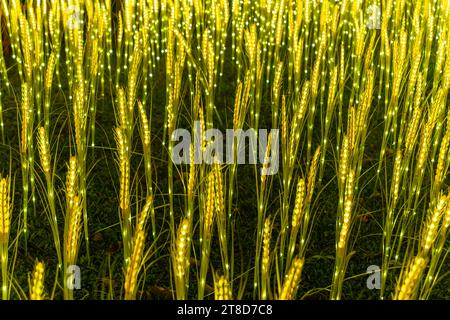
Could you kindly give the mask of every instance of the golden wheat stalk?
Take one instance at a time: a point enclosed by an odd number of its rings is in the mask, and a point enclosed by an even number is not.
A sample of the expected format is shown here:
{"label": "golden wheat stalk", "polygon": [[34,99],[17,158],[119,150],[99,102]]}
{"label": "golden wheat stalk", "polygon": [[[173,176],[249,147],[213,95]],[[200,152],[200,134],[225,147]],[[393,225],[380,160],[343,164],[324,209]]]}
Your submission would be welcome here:
{"label": "golden wheat stalk", "polygon": [[186,259],[187,253],[189,250],[189,244],[190,240],[189,231],[189,219],[185,218],[181,221],[178,229],[176,242],[175,249],[175,276],[179,278],[183,278],[185,274],[188,263]]}
{"label": "golden wheat stalk", "polygon": [[202,228],[200,236],[202,255],[201,253],[200,273],[199,277],[198,296],[199,299],[203,299],[206,282],[206,277],[208,272],[210,255],[212,234],[212,230],[213,222],[215,217],[214,213],[216,208],[215,207],[216,190],[215,185],[215,176],[214,171],[211,171],[207,177],[206,185],[207,189],[207,193],[206,198],[204,202],[203,219],[203,225],[200,227]]}
{"label": "golden wheat stalk", "polygon": [[66,178],[66,198],[68,212],[73,205],[74,199],[76,194],[77,172],[77,158],[73,155],[71,158],[70,156],[68,171]]}
{"label": "golden wheat stalk", "polygon": [[271,217],[267,217],[264,223],[263,234],[263,247],[262,251],[261,272],[261,298],[265,300],[268,294],[268,289],[270,286],[270,246],[272,230],[272,222],[270,218]]}
{"label": "golden wheat stalk", "polygon": [[221,255],[223,270],[228,278],[230,269],[228,253],[227,224],[226,214],[225,209],[225,202],[223,176],[221,166],[217,161],[213,166],[213,170],[215,182],[215,208],[217,215],[217,224],[219,239],[219,243]]}
{"label": "golden wheat stalk", "polygon": [[232,298],[232,293],[230,287],[229,282],[226,277],[222,275],[216,278],[214,284],[215,290],[214,292],[215,300],[231,300]]}
{"label": "golden wheat stalk", "polygon": [[44,127],[40,127],[39,130],[38,142],[42,168],[45,174],[49,176],[51,168],[50,161],[51,163],[50,147],[49,145],[47,133]]}
{"label": "golden wheat stalk", "polygon": [[81,223],[82,215],[82,209],[80,205],[80,200],[78,196],[74,196],[73,203],[69,210],[67,214],[67,232],[64,237],[65,243],[65,263],[68,265],[74,265],[76,261],[80,242]]}
{"label": "golden wheat stalk", "polygon": [[450,141],[450,128],[447,127],[446,133],[445,134],[442,140],[438,156],[438,162],[436,167],[434,180],[433,183],[433,194],[437,194],[442,184],[446,171],[445,169],[447,165],[448,161],[448,149]]}
{"label": "golden wheat stalk", "polygon": [[306,189],[305,180],[301,178],[298,180],[296,193],[294,210],[292,216],[292,228],[298,228],[302,217],[305,198],[305,193]]}
{"label": "golden wheat stalk", "polygon": [[124,286],[125,290],[125,299],[130,300],[135,299],[136,295],[138,275],[142,265],[143,261],[142,262],[143,257],[145,241],[145,233],[143,230],[139,230],[136,234],[133,243],[133,248],[130,260],[125,277],[125,282]]}
{"label": "golden wheat stalk", "polygon": [[47,188],[46,192],[47,196],[49,211],[49,219],[51,226],[54,239],[55,246],[57,251],[58,259],[60,266],[62,265],[62,259],[61,255],[59,231],[56,211],[54,194],[53,177],[51,170],[51,160],[50,147],[47,133],[45,127],[40,127],[38,131],[38,140],[39,154],[40,156],[42,169],[45,174]]}
{"label": "golden wheat stalk", "polygon": [[294,299],[301,279],[301,275],[303,268],[304,260],[297,257],[293,260],[293,262],[281,288],[278,300],[289,300]]}
{"label": "golden wheat stalk", "polygon": [[[305,202],[306,186],[304,178],[300,178],[297,184],[296,194],[292,216],[291,226],[292,226],[290,235],[288,251],[287,262],[286,267],[289,268],[291,260],[294,255],[295,250],[297,241],[297,236],[300,226],[301,228],[303,218],[305,213]],[[301,244],[300,249],[302,249],[304,243],[302,240]],[[303,238],[303,232],[302,235]]]}
{"label": "golden wheat stalk", "polygon": [[3,179],[0,175],[0,243],[8,243],[11,221],[11,205],[9,180],[7,177]]}
{"label": "golden wheat stalk", "polygon": [[398,283],[394,297],[395,300],[407,300],[411,299],[417,286],[420,279],[419,277],[426,266],[426,259],[420,256],[416,256],[411,262],[407,270],[408,270],[405,276],[403,281]]}
{"label": "golden wheat stalk", "polygon": [[138,105],[139,114],[140,118],[142,127],[142,141],[145,147],[149,147],[151,140],[150,142],[151,137],[150,132],[150,127],[148,118],[143,105],[139,100]]}
{"label": "golden wheat stalk", "polygon": [[319,160],[321,149],[320,145],[316,150],[313,157],[309,171],[307,181],[307,188],[306,203],[308,206],[311,202],[314,189],[315,185],[316,178]]}
{"label": "golden wheat stalk", "polygon": [[425,254],[430,250],[435,240],[436,236],[438,232],[440,222],[444,214],[444,209],[446,208],[447,200],[447,196],[441,194],[438,199],[434,209],[431,213],[427,218],[428,221],[426,223],[425,228],[422,234],[421,244],[421,248]]}
{"label": "golden wheat stalk", "polygon": [[9,178],[2,178],[0,174],[0,254],[2,274],[2,299],[6,301],[9,297],[9,291],[8,258],[8,245],[11,222],[11,212],[12,208],[11,204]]}
{"label": "golden wheat stalk", "polygon": [[41,261],[37,261],[35,265],[34,270],[32,276],[30,290],[30,300],[43,300],[44,298],[44,265]]}
{"label": "golden wheat stalk", "polygon": [[347,244],[349,231],[350,231],[352,215],[353,200],[354,182],[355,177],[354,176],[354,172],[352,169],[347,176],[347,180],[344,201],[344,208],[341,227],[339,238],[338,246],[338,250],[345,253],[345,249]]}
{"label": "golden wheat stalk", "polygon": [[135,233],[139,232],[140,231],[145,231],[145,229],[150,211],[151,208],[153,204],[153,198],[152,196],[148,196],[144,205],[136,220],[137,224]]}
{"label": "golden wheat stalk", "polygon": [[216,192],[215,187],[215,176],[214,171],[211,171],[208,176],[207,183],[207,195],[205,213],[203,227],[204,237],[207,238],[211,235],[211,229],[214,217],[215,207]]}
{"label": "golden wheat stalk", "polygon": [[130,171],[130,167],[128,155],[128,148],[124,134],[123,129],[119,127],[115,130],[116,137],[116,141],[118,153],[118,157],[120,170],[120,196],[119,194],[120,202],[120,207],[122,210],[123,215],[122,216],[123,219],[127,219],[125,214],[129,208],[129,187]]}
{"label": "golden wheat stalk", "polygon": [[187,269],[189,265],[188,258],[189,253],[190,249],[190,222],[189,218],[184,218],[180,223],[178,228],[176,240],[172,250],[172,263],[174,272],[176,292],[176,297],[178,300],[182,300],[186,299],[186,282]]}

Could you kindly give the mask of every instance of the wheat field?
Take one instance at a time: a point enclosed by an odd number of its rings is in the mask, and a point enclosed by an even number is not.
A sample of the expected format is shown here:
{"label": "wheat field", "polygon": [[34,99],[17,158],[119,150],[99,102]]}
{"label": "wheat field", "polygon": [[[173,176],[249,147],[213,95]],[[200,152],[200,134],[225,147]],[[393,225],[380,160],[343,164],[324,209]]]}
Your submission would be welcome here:
{"label": "wheat field", "polygon": [[[179,0],[1,0],[2,49],[0,53],[0,243],[2,300],[142,299],[291,300],[306,299],[450,299],[450,200],[448,175],[450,160],[450,0]],[[255,142],[247,135],[243,140],[227,132],[254,133]],[[190,142],[181,149],[181,135],[187,136]]]}

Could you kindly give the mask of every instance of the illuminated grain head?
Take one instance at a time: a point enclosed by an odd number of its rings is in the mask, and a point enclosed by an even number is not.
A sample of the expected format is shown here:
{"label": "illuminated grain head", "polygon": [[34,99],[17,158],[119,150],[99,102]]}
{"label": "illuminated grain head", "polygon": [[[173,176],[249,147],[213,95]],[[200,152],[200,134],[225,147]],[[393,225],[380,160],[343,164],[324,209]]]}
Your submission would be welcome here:
{"label": "illuminated grain head", "polygon": [[211,171],[208,176],[207,181],[207,195],[205,212],[204,219],[204,225],[203,227],[205,236],[210,234],[214,216],[215,204],[216,193],[215,190],[215,176],[213,171]]}
{"label": "illuminated grain head", "polygon": [[50,91],[53,83],[53,76],[57,60],[57,51],[52,51],[49,58],[46,68],[45,75],[45,84],[44,84],[47,95]]}
{"label": "illuminated grain head", "polygon": [[51,167],[50,164],[51,159],[50,152],[50,148],[47,134],[44,127],[40,127],[39,129],[39,133],[38,140],[41,163],[42,168],[45,174],[50,174]]}
{"label": "illuminated grain head", "polygon": [[339,164],[339,173],[340,181],[343,185],[344,184],[347,177],[347,174],[349,170],[349,155],[350,153],[349,140],[347,135],[345,135],[343,139]]}
{"label": "illuminated grain head", "polygon": [[441,194],[437,200],[435,207],[431,212],[428,218],[425,226],[425,230],[423,234],[422,245],[424,252],[430,250],[434,243],[438,230],[440,222],[444,214],[444,211],[446,207],[447,201],[447,196]]}
{"label": "illuminated grain head", "polygon": [[268,140],[267,146],[266,147],[265,154],[263,162],[263,166],[261,170],[261,184],[264,185],[268,174],[269,174],[269,167],[270,163],[269,158],[270,156],[274,157],[276,155],[271,154],[272,135],[269,135]]}
{"label": "illuminated grain head", "polygon": [[220,218],[223,218],[225,213],[224,195],[223,182],[223,175],[222,171],[221,166],[220,164],[216,162],[213,166],[213,169],[215,181],[215,195],[216,203],[215,201],[216,211]]}
{"label": "illuminated grain head", "polygon": [[316,149],[310,167],[308,175],[307,184],[307,203],[311,202],[313,192],[317,173],[320,154],[321,149],[320,146]]}
{"label": "illuminated grain head", "polygon": [[150,130],[149,121],[143,105],[139,100],[138,105],[139,112],[141,123],[142,129],[143,143],[146,148],[150,145]]}
{"label": "illuminated grain head", "polygon": [[[310,95],[310,82],[306,81],[303,85],[301,93],[300,101],[294,105],[294,115],[291,126],[291,130],[290,134],[292,138],[290,141],[289,149],[294,150],[300,139],[301,131],[301,126],[304,122]],[[295,159],[294,153],[292,151],[289,157],[289,162],[292,163]]]}
{"label": "illuminated grain head", "polygon": [[140,269],[141,269],[144,251],[145,239],[145,232],[142,230],[138,230],[136,234],[133,241],[133,248],[131,257],[131,261],[128,266],[126,271],[124,289],[125,287],[125,299],[129,300],[134,298],[135,296],[137,282]]}
{"label": "illuminated grain head", "polygon": [[292,219],[292,227],[295,228],[299,226],[303,209],[305,198],[305,193],[306,189],[305,180],[302,178],[298,181],[296,193],[295,204]]}
{"label": "illuminated grain head", "polygon": [[184,218],[181,222],[178,228],[174,256],[175,254],[175,276],[179,278],[183,278],[186,272],[186,269],[188,265],[187,256],[188,251],[189,253],[189,243],[190,243],[189,239],[190,226],[189,219]]}
{"label": "illuminated grain head", "polygon": [[272,98],[276,101],[278,101],[278,99],[282,84],[283,66],[283,62],[279,62],[275,70],[275,74],[273,84],[272,91],[273,89],[274,98]]}
{"label": "illuminated grain head", "polygon": [[353,193],[355,178],[354,170],[351,170],[348,174],[346,179],[346,183],[344,201],[344,211],[342,219],[340,235],[339,234],[338,250],[344,250],[346,246],[349,232],[350,232],[352,214],[353,202]]}
{"label": "illuminated grain head", "polygon": [[279,300],[289,300],[294,299],[301,279],[301,274],[303,269],[304,261],[303,259],[296,257],[293,262],[290,268],[282,286],[279,296]]}
{"label": "illuminated grain head", "polygon": [[225,276],[220,276],[215,280],[214,285],[215,289],[214,293],[215,297],[215,300],[230,300],[232,299],[232,295],[230,287],[229,282]]}
{"label": "illuminated grain head", "polygon": [[270,217],[267,217],[264,224],[263,233],[263,242],[262,263],[262,271],[266,274],[268,274],[269,270],[270,258],[270,247],[272,228],[272,223]]}
{"label": "illuminated grain head", "polygon": [[29,142],[30,137],[29,132],[30,121],[32,109],[31,100],[31,90],[27,82],[22,83],[21,94],[22,94],[21,109],[22,124],[21,129],[21,149],[22,153],[26,152],[28,148]]}
{"label": "illuminated grain head", "polygon": [[136,232],[143,230],[145,231],[145,227],[147,222],[150,211],[150,209],[153,204],[153,198],[152,196],[148,196],[144,205],[144,206],[138,216],[137,221]]}
{"label": "illuminated grain head", "polygon": [[68,170],[66,178],[66,199],[68,208],[70,208],[73,204],[74,199],[76,194],[77,172],[77,161],[75,156],[71,156],[73,157],[70,157]]}
{"label": "illuminated grain head", "polygon": [[120,204],[120,208],[125,211],[129,208],[129,190],[130,168],[130,162],[128,156],[128,147],[127,142],[124,131],[121,127],[117,127],[115,131],[115,137],[117,148],[118,159],[119,163],[120,179],[120,190],[119,194]]}
{"label": "illuminated grain head", "polygon": [[391,194],[394,204],[397,202],[399,194],[400,182],[400,180],[402,172],[402,153],[400,149],[398,149],[395,157],[394,166],[393,177],[392,194]]}
{"label": "illuminated grain head", "polygon": [[442,140],[441,145],[439,150],[438,161],[435,172],[434,187],[434,191],[438,191],[444,178],[444,169],[447,161],[448,153],[448,149],[450,137],[450,128],[447,128],[447,130]]}
{"label": "illuminated grain head", "polygon": [[421,108],[416,106],[414,109],[411,121],[409,123],[406,135],[405,142],[405,154],[407,154],[411,153],[416,143],[417,132],[419,128],[421,116]]}
{"label": "illuminated grain head", "polygon": [[3,178],[0,175],[0,243],[7,243],[9,238],[10,229],[11,221],[11,206],[10,191],[9,180],[7,177]]}
{"label": "illuminated grain head", "polygon": [[43,263],[38,261],[35,265],[31,280],[30,297],[31,300],[43,300],[44,298],[44,265]]}
{"label": "illuminated grain head", "polygon": [[445,214],[444,221],[443,226],[444,224],[444,229],[442,230],[447,230],[450,226],[450,200],[448,203],[447,201],[447,206]]}
{"label": "illuminated grain head", "polygon": [[65,238],[65,257],[67,265],[72,265],[76,263],[76,262],[80,241],[82,213],[81,202],[78,196],[74,196],[73,203],[69,210],[67,214],[68,221],[67,222],[67,233],[64,238]]}
{"label": "illuminated grain head", "polygon": [[234,102],[233,122],[233,127],[235,130],[238,129],[239,123],[240,123],[241,109],[241,100],[243,84],[240,81],[236,89],[235,101]]}
{"label": "illuminated grain head", "polygon": [[129,119],[128,111],[126,107],[126,99],[125,92],[123,88],[119,88],[118,93],[118,100],[119,126],[122,128],[128,128],[129,121],[128,117]]}
{"label": "illuminated grain head", "polygon": [[417,256],[411,262],[408,268],[408,270],[404,277],[404,281],[397,285],[395,297],[396,300],[407,300],[411,299],[411,297],[418,283],[419,278],[423,271],[426,266],[426,261],[423,257]]}

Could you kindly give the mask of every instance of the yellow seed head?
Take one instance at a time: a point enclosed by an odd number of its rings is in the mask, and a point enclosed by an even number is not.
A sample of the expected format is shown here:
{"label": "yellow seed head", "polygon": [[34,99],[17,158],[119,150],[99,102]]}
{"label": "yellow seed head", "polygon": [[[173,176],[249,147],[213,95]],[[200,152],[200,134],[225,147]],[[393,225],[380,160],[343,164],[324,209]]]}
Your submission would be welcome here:
{"label": "yellow seed head", "polygon": [[118,93],[118,99],[119,119],[119,126],[123,128],[128,128],[128,120],[129,122],[128,116],[128,112],[126,106],[126,102],[125,91],[121,88],[119,88]]}
{"label": "yellow seed head", "polygon": [[178,229],[175,250],[175,275],[180,278],[184,277],[188,263],[187,258],[187,254],[189,251],[189,232],[190,226],[189,219],[185,218],[181,221],[179,228]]}
{"label": "yellow seed head", "polygon": [[412,150],[416,142],[417,130],[418,132],[421,116],[421,108],[416,106],[414,109],[413,113],[412,118],[408,126],[407,132],[406,134],[405,145],[406,151],[405,149],[405,154],[409,154]]}
{"label": "yellow seed head", "polygon": [[432,246],[435,240],[439,225],[444,213],[444,209],[446,208],[447,198],[446,196],[441,194],[437,200],[435,207],[428,218],[425,227],[424,231],[422,235],[423,237],[421,241],[424,252],[428,252]]}
{"label": "yellow seed head", "polygon": [[306,199],[307,203],[310,203],[312,198],[313,191],[314,189],[317,172],[319,159],[320,155],[320,145],[316,150],[313,157],[310,167],[308,175],[307,184],[307,197]]}
{"label": "yellow seed head", "polygon": [[32,275],[30,293],[30,299],[33,300],[43,300],[44,298],[44,265],[43,263],[38,261],[35,265],[34,270]]}
{"label": "yellow seed head", "polygon": [[50,152],[50,148],[48,140],[47,134],[44,127],[40,127],[39,130],[39,138],[38,136],[39,150],[42,168],[45,174],[50,174],[50,163],[51,159]]}
{"label": "yellow seed head", "polygon": [[436,167],[434,183],[434,188],[435,192],[438,192],[444,177],[444,169],[448,160],[448,151],[450,136],[450,128],[447,128],[447,130],[442,140],[439,152],[438,158],[438,162]]}
{"label": "yellow seed head", "polygon": [[341,155],[339,165],[339,175],[341,183],[344,184],[347,177],[347,173],[349,170],[349,140],[347,135],[345,135],[343,139],[341,150]]}
{"label": "yellow seed head", "polygon": [[225,210],[224,198],[223,183],[223,176],[221,168],[219,163],[215,163],[214,165],[215,187],[216,211],[218,213],[219,217],[224,218]]}
{"label": "yellow seed head", "polygon": [[293,262],[290,268],[282,286],[279,297],[279,300],[289,300],[294,299],[299,284],[301,279],[301,275],[304,263],[304,260],[296,257]]}
{"label": "yellow seed head", "polygon": [[329,89],[328,97],[327,110],[327,114],[331,115],[335,104],[334,103],[335,96],[337,89],[338,85],[337,80],[338,82],[338,66],[335,66],[330,72],[330,77],[331,81]]}
{"label": "yellow seed head", "polygon": [[408,269],[409,269],[404,278],[403,282],[398,285],[396,290],[395,299],[398,300],[407,300],[411,299],[411,297],[418,283],[418,280],[420,275],[426,266],[426,260],[420,256],[416,256],[412,261]]}
{"label": "yellow seed head", "polygon": [[32,112],[30,95],[31,97],[31,91],[29,86],[25,81],[22,85],[22,103],[21,107],[22,111],[21,115],[22,119],[21,138],[21,150],[23,154],[27,151],[28,147],[29,132],[30,114]]}
{"label": "yellow seed head", "polygon": [[149,123],[148,118],[143,105],[140,101],[138,104],[139,113],[142,127],[142,141],[145,147],[148,147],[150,144],[150,134]]}
{"label": "yellow seed head", "polygon": [[70,158],[68,172],[66,178],[66,193],[67,205],[69,209],[73,204],[73,201],[76,193],[76,189],[77,167],[77,162],[76,157],[73,156]]}
{"label": "yellow seed head", "polygon": [[396,154],[394,166],[393,178],[392,193],[393,205],[395,206],[396,203],[398,199],[400,184],[400,180],[402,172],[402,166],[401,168],[402,160],[402,154],[400,149],[398,149]]}
{"label": "yellow seed head", "polygon": [[241,106],[240,108],[241,102],[242,89],[243,87],[242,82],[240,82],[237,87],[236,90],[236,94],[234,103],[233,122],[233,128],[236,130],[238,127],[240,123],[240,118]]}
{"label": "yellow seed head", "polygon": [[21,44],[23,52],[23,59],[26,78],[27,81],[31,81],[32,77],[32,71],[33,67],[32,58],[32,53],[33,49],[32,45],[33,43],[31,37],[30,27],[25,15],[26,14],[20,14],[20,36]]}
{"label": "yellow seed head", "polygon": [[313,69],[312,73],[311,82],[311,92],[313,97],[316,97],[318,93],[318,89],[320,78],[321,56],[317,56]]}
{"label": "yellow seed head", "polygon": [[447,206],[445,216],[444,225],[444,229],[442,230],[445,230],[450,227],[450,202],[447,202]]}
{"label": "yellow seed head", "polygon": [[85,134],[86,122],[87,116],[85,108],[85,91],[84,80],[80,79],[74,91],[74,103],[73,107],[74,117],[75,137],[77,149],[80,153],[84,147],[84,142],[83,144]]}
{"label": "yellow seed head", "polygon": [[131,67],[128,73],[127,97],[128,101],[127,102],[128,110],[130,117],[132,117],[134,108],[136,91],[137,81],[138,81],[139,67],[141,62],[142,54],[142,49],[140,45],[138,40],[132,56],[131,63]]}
{"label": "yellow seed head", "polygon": [[78,252],[81,229],[82,211],[80,200],[78,196],[74,196],[73,203],[69,210],[67,214],[67,224],[65,238],[65,258],[67,265],[71,265],[75,264]]}
{"label": "yellow seed head", "polygon": [[283,62],[279,62],[277,65],[274,78],[272,90],[273,90],[274,100],[275,101],[279,100],[278,99],[281,87],[281,83],[283,72]]}
{"label": "yellow seed head", "polygon": [[142,265],[142,261],[143,257],[145,241],[145,233],[143,230],[139,230],[136,234],[133,243],[133,248],[130,262],[127,268],[127,271],[125,277],[125,282],[124,286],[125,290],[125,299],[128,300],[134,299],[136,290],[136,287],[139,271]]}
{"label": "yellow seed head", "polygon": [[0,175],[0,243],[7,243],[9,238],[10,227],[11,219],[11,207],[10,190],[9,181],[7,177],[3,179]]}
{"label": "yellow seed head", "polygon": [[216,198],[215,190],[214,185],[215,187],[215,176],[213,171],[211,171],[208,176],[207,183],[207,195],[204,222],[204,229],[205,235],[209,234],[211,229],[214,216],[215,202],[215,196]]}
{"label": "yellow seed head", "polygon": [[264,157],[263,166],[261,170],[261,184],[264,185],[268,174],[269,174],[269,165],[270,165],[269,161],[269,157],[274,157],[275,155],[271,153],[272,135],[269,135]]}
{"label": "yellow seed head", "polygon": [[47,93],[47,95],[50,91],[52,85],[53,79],[53,75],[57,59],[57,51],[52,51],[49,58],[45,73],[45,89]]}
{"label": "yellow seed head", "polygon": [[232,298],[232,294],[230,288],[229,283],[226,277],[224,276],[220,276],[215,282],[215,300],[231,300]]}
{"label": "yellow seed head", "polygon": [[136,233],[142,230],[143,231],[145,231],[145,228],[147,221],[149,215],[150,209],[153,203],[153,198],[152,196],[148,196],[146,200],[145,204],[140,213],[137,219]]}
{"label": "yellow seed head", "polygon": [[119,165],[120,171],[120,190],[119,194],[120,202],[120,208],[124,211],[128,209],[129,205],[129,189],[130,169],[130,165],[128,155],[128,148],[126,140],[122,128],[117,127],[115,132],[116,136],[115,135],[117,145]]}
{"label": "yellow seed head", "polygon": [[351,224],[351,216],[353,204],[353,200],[354,176],[354,172],[352,169],[348,174],[346,181],[346,184],[344,200],[344,211],[338,245],[338,250],[342,250],[346,247],[348,235]]}
{"label": "yellow seed head", "polygon": [[262,271],[267,274],[268,274],[269,270],[270,256],[270,240],[271,242],[272,225],[271,220],[268,216],[265,221],[264,225],[263,234],[263,242],[262,263]]}
{"label": "yellow seed head", "polygon": [[305,197],[305,192],[306,188],[305,181],[302,177],[298,182],[297,187],[295,202],[295,205],[292,218],[292,227],[295,228],[299,226],[301,217],[302,216]]}

